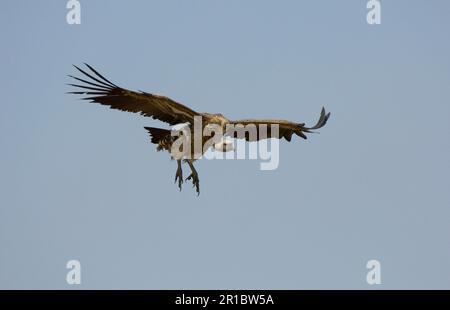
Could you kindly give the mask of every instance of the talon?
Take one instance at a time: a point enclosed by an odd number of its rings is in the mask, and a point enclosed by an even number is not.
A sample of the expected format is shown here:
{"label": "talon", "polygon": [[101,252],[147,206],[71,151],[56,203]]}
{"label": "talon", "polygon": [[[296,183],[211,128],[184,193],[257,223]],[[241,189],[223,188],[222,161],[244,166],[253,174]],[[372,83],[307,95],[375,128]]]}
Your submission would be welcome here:
{"label": "talon", "polygon": [[182,170],[180,169],[178,169],[175,176],[175,182],[174,182],[175,184],[178,180],[178,185],[180,192],[182,189],[182,185],[183,181]]}
{"label": "talon", "polygon": [[197,194],[199,195],[199,179],[197,174],[195,173],[191,173],[186,179],[185,181],[192,180],[192,185],[193,189],[195,186]]}

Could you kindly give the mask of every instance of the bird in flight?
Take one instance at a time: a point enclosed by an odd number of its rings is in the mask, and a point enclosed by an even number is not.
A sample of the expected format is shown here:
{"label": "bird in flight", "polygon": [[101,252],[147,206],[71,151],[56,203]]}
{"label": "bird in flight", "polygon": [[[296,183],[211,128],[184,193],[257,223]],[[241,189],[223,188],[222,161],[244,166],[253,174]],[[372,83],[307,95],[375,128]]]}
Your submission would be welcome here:
{"label": "bird in flight", "polygon": [[[306,134],[324,126],[329,118],[330,114],[323,107],[318,122],[312,127],[306,127],[304,123],[299,123],[282,120],[271,120],[251,119],[232,121],[220,114],[200,113],[167,97],[140,91],[132,91],[118,86],[107,79],[89,65],[85,64],[88,69],[84,70],[74,65],[77,70],[81,73],[83,78],[68,75],[77,81],[77,84],[70,83],[69,85],[78,88],[69,94],[84,95],[82,99],[108,106],[113,109],[136,113],[162,121],[172,126],[180,124],[186,124],[187,133],[192,137],[189,141],[187,147],[183,144],[180,148],[183,156],[177,156],[177,169],[175,177],[175,182],[181,191],[183,181],[182,162],[188,163],[192,173],[184,181],[191,180],[196,189],[197,194],[200,194],[199,177],[193,163],[211,147],[219,151],[225,152],[230,150],[229,144],[223,140],[219,144],[217,140],[211,141],[211,136],[197,135],[194,131],[196,119],[201,118],[202,131],[209,126],[215,126],[224,131],[223,137],[240,138],[250,142],[273,138],[291,140],[293,134],[307,140]],[[151,138],[151,142],[156,145],[158,151],[163,150],[172,153],[172,148],[177,140],[183,133],[178,136],[174,135],[171,130],[151,127],[144,127],[148,132]],[[252,134],[248,131],[237,130],[250,126],[255,126],[256,134]],[[196,142],[201,143],[200,153],[194,146]],[[228,129],[234,126],[233,130]]]}

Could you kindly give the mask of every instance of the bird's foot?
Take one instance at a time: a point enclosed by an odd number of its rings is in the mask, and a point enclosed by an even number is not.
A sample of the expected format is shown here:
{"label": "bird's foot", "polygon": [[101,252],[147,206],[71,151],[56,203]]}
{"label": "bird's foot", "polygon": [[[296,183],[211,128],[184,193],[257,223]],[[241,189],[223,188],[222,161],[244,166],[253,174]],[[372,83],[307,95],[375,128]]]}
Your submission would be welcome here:
{"label": "bird's foot", "polygon": [[192,180],[193,186],[193,187],[195,186],[196,187],[196,191],[199,196],[200,191],[199,186],[199,180],[197,172],[192,172],[186,179],[185,181],[190,180]]}
{"label": "bird's foot", "polygon": [[178,185],[180,192],[182,188],[183,179],[182,170],[182,169],[178,168],[175,177],[175,184],[178,180]]}

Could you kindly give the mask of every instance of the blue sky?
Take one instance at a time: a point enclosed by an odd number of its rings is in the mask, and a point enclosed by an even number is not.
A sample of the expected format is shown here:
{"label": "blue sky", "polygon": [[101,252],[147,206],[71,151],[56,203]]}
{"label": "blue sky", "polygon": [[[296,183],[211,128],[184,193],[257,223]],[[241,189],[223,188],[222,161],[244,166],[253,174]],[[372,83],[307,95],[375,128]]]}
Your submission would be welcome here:
{"label": "blue sky", "polygon": [[[450,112],[449,1],[382,1],[382,25],[366,24],[366,1],[114,1],[82,1],[82,25],[67,25],[65,1],[5,1],[0,12],[2,109],[0,116],[0,288],[49,288],[74,289],[65,282],[67,260],[78,259],[82,267],[82,288],[136,288],[161,289],[210,288],[289,289],[344,288],[375,289],[366,283],[366,262],[372,258],[381,261],[383,288],[450,288],[449,205]],[[83,102],[67,94],[68,74],[76,73],[70,65],[88,62],[114,82],[126,88],[164,94],[201,112],[219,112],[230,118],[280,118],[313,124],[324,105],[333,115],[321,133],[308,139],[280,142],[280,167],[274,171],[260,171],[258,160],[198,161],[202,193],[198,198],[188,185],[180,193],[173,182],[176,166],[164,153],[156,153],[143,126],[165,126],[157,121]]]}

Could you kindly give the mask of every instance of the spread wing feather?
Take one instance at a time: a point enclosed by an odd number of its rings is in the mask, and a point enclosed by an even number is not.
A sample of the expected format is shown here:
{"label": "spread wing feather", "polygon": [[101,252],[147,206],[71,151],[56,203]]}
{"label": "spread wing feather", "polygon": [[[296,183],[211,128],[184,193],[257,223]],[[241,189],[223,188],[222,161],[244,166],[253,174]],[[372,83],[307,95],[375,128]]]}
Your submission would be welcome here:
{"label": "spread wing feather", "polygon": [[92,73],[89,73],[79,67],[74,66],[79,72],[83,74],[84,79],[70,75],[69,76],[83,84],[67,84],[79,89],[68,93],[86,96],[82,99],[108,106],[113,109],[141,114],[141,115],[157,119],[172,125],[189,122],[193,125],[195,116],[200,114],[183,105],[167,97],[143,92],[132,91],[122,88],[111,82],[86,63],[85,64]]}
{"label": "spread wing feather", "polygon": [[[227,134],[235,138],[244,138],[248,141],[255,141],[267,138],[276,138],[280,139],[284,137],[287,141],[291,141],[292,135],[295,134],[304,139],[308,139],[305,133],[309,133],[324,126],[330,117],[330,113],[327,113],[323,107],[322,109],[320,117],[317,123],[312,127],[306,127],[304,123],[296,123],[284,120],[264,120],[250,119],[244,120],[232,121],[229,123],[235,125],[237,129]],[[252,135],[250,130],[245,130],[246,128],[251,129],[250,125],[256,129],[256,135]],[[272,132],[271,125],[278,125],[278,135],[276,131]],[[265,136],[263,131],[267,127],[267,133]]]}

